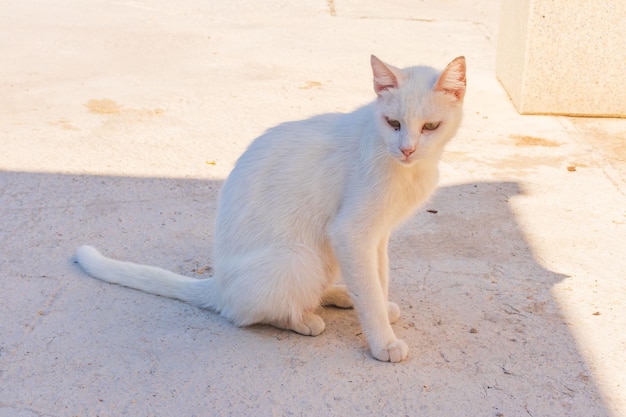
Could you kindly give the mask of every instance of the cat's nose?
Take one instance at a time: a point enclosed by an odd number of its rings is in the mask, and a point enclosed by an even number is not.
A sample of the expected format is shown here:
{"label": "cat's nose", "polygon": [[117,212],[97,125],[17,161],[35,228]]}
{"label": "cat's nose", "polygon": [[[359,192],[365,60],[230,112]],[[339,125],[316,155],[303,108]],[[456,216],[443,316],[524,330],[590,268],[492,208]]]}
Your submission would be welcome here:
{"label": "cat's nose", "polygon": [[417,148],[413,147],[410,147],[412,148],[402,148],[400,149],[403,154],[407,157],[411,155],[415,150]]}

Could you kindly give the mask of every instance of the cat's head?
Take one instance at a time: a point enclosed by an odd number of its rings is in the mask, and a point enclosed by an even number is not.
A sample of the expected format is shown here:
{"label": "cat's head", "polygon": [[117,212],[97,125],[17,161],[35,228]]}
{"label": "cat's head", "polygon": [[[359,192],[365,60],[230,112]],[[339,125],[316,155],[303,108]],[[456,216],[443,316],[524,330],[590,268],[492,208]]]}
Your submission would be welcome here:
{"label": "cat's head", "polygon": [[455,58],[442,72],[430,67],[414,67],[399,69],[385,63],[373,55],[371,61],[374,79],[374,89],[377,95],[377,129],[384,140],[388,153],[402,164],[411,165],[421,160],[438,160],[446,143],[455,135],[461,121],[462,107],[466,86],[466,66],[464,57]]}

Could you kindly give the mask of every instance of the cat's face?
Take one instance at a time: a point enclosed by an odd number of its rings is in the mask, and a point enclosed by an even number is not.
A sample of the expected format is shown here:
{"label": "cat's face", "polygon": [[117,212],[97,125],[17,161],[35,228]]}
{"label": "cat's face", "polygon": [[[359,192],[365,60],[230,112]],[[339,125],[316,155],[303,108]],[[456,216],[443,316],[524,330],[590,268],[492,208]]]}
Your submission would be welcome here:
{"label": "cat's face", "polygon": [[401,164],[411,165],[421,160],[437,160],[446,144],[456,132],[461,121],[462,104],[465,91],[465,60],[461,57],[454,60],[440,73],[431,67],[414,67],[401,70],[383,63],[375,57],[372,57],[372,66],[374,74],[374,87],[378,96],[377,105],[377,121],[378,130],[384,141],[389,154]]}

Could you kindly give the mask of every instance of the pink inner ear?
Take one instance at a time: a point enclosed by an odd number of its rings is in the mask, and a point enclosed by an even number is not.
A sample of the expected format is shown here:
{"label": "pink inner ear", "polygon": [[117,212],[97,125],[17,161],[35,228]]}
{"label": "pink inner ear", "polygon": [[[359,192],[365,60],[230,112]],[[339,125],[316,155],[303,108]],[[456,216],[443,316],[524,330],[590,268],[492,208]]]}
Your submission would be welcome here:
{"label": "pink inner ear", "polygon": [[466,88],[466,67],[465,58],[461,56],[453,60],[442,72],[434,88],[435,91],[442,91],[453,96],[458,100],[462,100],[464,96]]}
{"label": "pink inner ear", "polygon": [[377,94],[380,94],[381,92],[389,89],[398,88],[398,81],[396,76],[390,68],[384,63],[379,59],[373,55],[371,57],[371,64],[373,72],[374,84],[374,89]]}

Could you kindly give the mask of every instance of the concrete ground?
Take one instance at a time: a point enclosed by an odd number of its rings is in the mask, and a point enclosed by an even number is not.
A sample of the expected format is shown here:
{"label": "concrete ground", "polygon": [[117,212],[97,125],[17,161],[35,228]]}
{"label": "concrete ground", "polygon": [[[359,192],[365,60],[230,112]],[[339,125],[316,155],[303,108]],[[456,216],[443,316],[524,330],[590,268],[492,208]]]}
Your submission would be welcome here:
{"label": "concrete ground", "polygon": [[[52,0],[48,1],[0,1],[0,416],[457,416],[626,416],[626,120],[519,116],[494,75],[499,2],[495,0],[283,1]],[[459,54],[468,57],[468,87],[464,125],[444,156],[441,187],[435,197],[392,237],[390,295],[402,308],[402,318],[393,328],[412,348],[408,361],[395,365],[372,360],[354,312],[329,308],[320,312],[328,326],[321,336],[310,338],[269,327],[236,328],[216,315],[182,303],[99,282],[87,276],[73,262],[72,255],[79,244],[92,244],[111,256],[156,265],[197,277],[210,276],[213,222],[218,191],[236,159],[253,138],[272,125],[325,112],[348,111],[374,98],[368,57],[372,53],[397,66],[424,64],[442,67]]]}

